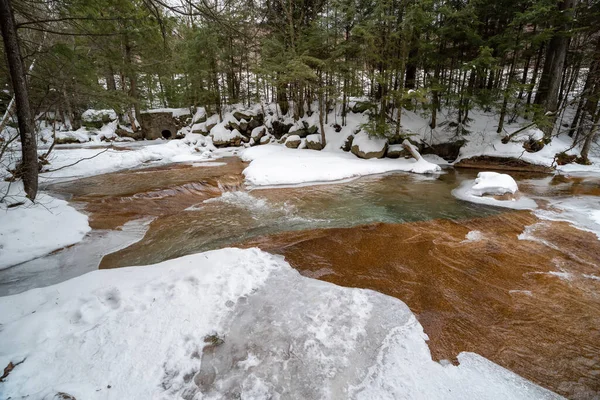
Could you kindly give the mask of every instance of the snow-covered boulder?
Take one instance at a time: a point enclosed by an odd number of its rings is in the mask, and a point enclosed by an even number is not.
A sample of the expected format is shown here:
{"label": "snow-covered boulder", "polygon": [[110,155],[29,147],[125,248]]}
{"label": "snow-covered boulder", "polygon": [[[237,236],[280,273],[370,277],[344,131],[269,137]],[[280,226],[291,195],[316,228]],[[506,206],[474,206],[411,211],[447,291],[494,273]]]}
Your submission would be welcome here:
{"label": "snow-covered boulder", "polygon": [[365,159],[378,158],[382,158],[384,157],[388,147],[388,140],[384,138],[380,138],[371,136],[365,131],[361,131],[354,137],[351,150],[357,157]]}
{"label": "snow-covered boulder", "polygon": [[286,140],[285,142],[285,146],[289,148],[294,148],[294,149],[298,148],[302,141],[300,136],[296,135],[290,135]]}
{"label": "snow-covered boulder", "polygon": [[90,137],[88,132],[84,128],[76,131],[56,132],[54,143],[59,144],[84,143],[90,141]]}
{"label": "snow-covered boulder", "polygon": [[321,135],[316,133],[314,134],[308,135],[306,138],[306,146],[308,149],[315,150],[322,150],[323,146],[321,140]]}
{"label": "snow-covered boulder", "polygon": [[354,134],[352,133],[347,133],[346,137],[342,143],[342,144],[340,147],[343,151],[348,152],[350,152],[352,147],[354,138]]}
{"label": "snow-covered boulder", "polygon": [[518,193],[518,187],[516,182],[510,175],[493,172],[480,172],[475,180],[467,180],[462,182],[460,186],[451,192],[458,199],[476,203],[515,209],[536,209],[537,205],[534,200]]}
{"label": "snow-covered boulder", "polygon": [[98,122],[107,123],[117,119],[117,115],[115,111],[109,109],[99,110],[89,109],[83,112],[81,117],[83,122]]}
{"label": "snow-covered boulder", "polygon": [[246,141],[246,139],[237,129],[229,130],[225,128],[224,123],[220,123],[213,127],[210,132],[210,136],[212,137],[213,144],[218,147],[239,146],[241,145],[242,141]]}
{"label": "snow-covered boulder", "polygon": [[411,157],[410,153],[406,150],[402,144],[394,144],[396,145],[392,145],[388,146],[388,151],[387,149],[386,157],[395,159],[400,158],[407,158]]}
{"label": "snow-covered boulder", "polygon": [[262,126],[258,126],[251,131],[251,139],[258,143],[261,139],[266,133],[266,127]]}
{"label": "snow-covered boulder", "polygon": [[492,195],[503,195],[508,193],[513,194],[519,189],[516,182],[510,175],[493,172],[480,172],[471,189],[472,194],[477,196]]}

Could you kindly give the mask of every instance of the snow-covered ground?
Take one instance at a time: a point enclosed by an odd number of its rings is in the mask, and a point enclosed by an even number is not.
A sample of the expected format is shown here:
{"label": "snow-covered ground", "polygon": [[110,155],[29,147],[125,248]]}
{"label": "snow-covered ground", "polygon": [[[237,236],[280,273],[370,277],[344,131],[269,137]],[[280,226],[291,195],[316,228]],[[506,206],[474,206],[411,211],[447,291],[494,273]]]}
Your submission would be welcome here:
{"label": "snow-covered ground", "polygon": [[[34,204],[25,198],[21,182],[10,184],[0,181],[0,193],[6,194],[5,202],[0,202],[0,269],[4,269],[9,267],[47,254],[53,251],[76,243],[82,240],[91,229],[88,224],[88,217],[76,210],[65,201],[55,198],[43,193],[39,194]],[[23,205],[9,208],[6,206],[23,200]]]}
{"label": "snow-covered ground", "polygon": [[17,364],[0,387],[0,397],[49,399],[62,392],[80,399],[235,398],[257,399],[270,398],[333,398],[514,399],[559,398],[552,393],[535,385],[473,353],[461,353],[458,357],[460,366],[432,361],[423,329],[406,305],[396,299],[369,290],[345,288],[301,276],[281,258],[255,249],[223,249],[175,259],[151,266],[95,271],[57,285],[0,298],[0,365]]}
{"label": "snow-covered ground", "polygon": [[319,182],[327,182],[353,178],[365,175],[383,173],[393,171],[400,171],[422,173],[435,173],[441,171],[440,167],[423,159],[419,161],[412,159],[373,159],[365,160],[357,158],[352,154],[339,151],[319,151],[299,149],[291,149],[278,145],[265,145],[247,149],[242,152],[242,159],[252,163],[243,171],[248,184],[259,186],[284,185]]}

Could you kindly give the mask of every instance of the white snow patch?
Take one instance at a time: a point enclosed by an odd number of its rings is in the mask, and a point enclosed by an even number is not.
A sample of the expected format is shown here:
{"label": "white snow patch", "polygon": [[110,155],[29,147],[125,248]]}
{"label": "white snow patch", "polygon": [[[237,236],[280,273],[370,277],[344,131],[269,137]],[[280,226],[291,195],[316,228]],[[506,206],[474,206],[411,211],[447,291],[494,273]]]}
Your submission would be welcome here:
{"label": "white snow patch", "polygon": [[[77,211],[66,202],[43,193],[39,193],[34,204],[25,198],[21,183],[13,183],[7,197],[12,202],[21,201],[25,204],[16,207],[6,208],[7,203],[0,203],[0,270],[45,255],[53,251],[76,243],[82,240],[90,230],[87,216]],[[0,185],[0,193],[4,193],[7,185]]]}
{"label": "white snow patch", "polygon": [[473,242],[475,242],[483,240],[484,236],[481,231],[477,230],[473,230],[468,232],[465,237],[465,240],[461,241],[464,243]]}
{"label": "white snow patch", "polygon": [[575,196],[566,198],[554,199],[548,199],[550,206],[546,209],[538,209],[535,213],[538,218],[554,221],[566,221],[578,229],[594,233],[600,241],[600,198],[596,196]]}
{"label": "white snow patch", "polygon": [[376,174],[393,171],[400,171],[420,173],[432,173],[440,171],[440,167],[424,160],[417,161],[413,159],[376,159],[364,160],[340,151],[308,151],[296,149],[291,149],[277,145],[265,145],[244,150],[242,154],[242,160],[252,162],[243,172],[249,184],[258,186],[277,185],[286,185],[321,182],[330,182],[372,174]]}
{"label": "white snow patch", "polygon": [[518,189],[517,183],[510,175],[493,172],[479,172],[471,189],[471,193],[476,196],[493,195],[502,195],[508,193],[514,194]]}

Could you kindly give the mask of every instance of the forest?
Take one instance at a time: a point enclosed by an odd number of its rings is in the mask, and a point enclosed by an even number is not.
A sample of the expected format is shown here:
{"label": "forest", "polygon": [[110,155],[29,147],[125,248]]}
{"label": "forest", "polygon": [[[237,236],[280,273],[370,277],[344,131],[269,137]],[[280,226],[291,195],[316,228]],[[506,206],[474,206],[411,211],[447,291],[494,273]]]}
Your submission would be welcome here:
{"label": "forest", "polygon": [[[26,136],[35,133],[37,120],[51,115],[68,129],[81,127],[81,114],[88,109],[113,109],[134,131],[139,128],[140,110],[161,107],[206,107],[208,112],[222,115],[223,106],[234,104],[278,103],[280,113],[296,119],[319,112],[321,133],[330,109],[341,107],[335,122],[345,126],[350,98],[368,97],[371,110],[368,129],[371,134],[387,137],[403,136],[400,108],[419,111],[428,118],[431,129],[441,128],[453,132],[456,141],[470,136],[471,110],[480,109],[497,114],[496,131],[510,137],[505,124],[520,119],[540,128],[545,137],[529,146],[533,152],[551,141],[554,136],[568,131],[581,163],[589,163],[589,150],[598,133],[600,86],[600,5],[597,1],[509,0],[436,1],[388,0],[293,0],[242,1],[82,0],[40,1],[30,0],[3,0],[2,19],[5,61],[0,68],[2,127],[11,123],[11,115],[19,116],[20,139],[23,144],[24,176],[35,175],[36,163],[34,141]],[[26,90],[28,98],[18,106],[12,94]],[[443,109],[449,116],[440,128],[439,114]]]}
{"label": "forest", "polygon": [[600,0],[0,0],[0,343],[0,399],[64,400],[231,399],[435,399],[445,400],[600,399]]}

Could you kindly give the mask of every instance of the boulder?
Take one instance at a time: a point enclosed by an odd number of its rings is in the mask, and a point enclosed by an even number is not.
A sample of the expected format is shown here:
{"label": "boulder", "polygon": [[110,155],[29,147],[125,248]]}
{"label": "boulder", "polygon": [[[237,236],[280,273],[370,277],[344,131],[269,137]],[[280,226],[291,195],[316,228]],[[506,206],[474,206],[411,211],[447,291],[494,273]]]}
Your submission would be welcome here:
{"label": "boulder", "polygon": [[353,134],[348,134],[341,148],[343,151],[350,152],[352,147],[354,136]]}
{"label": "boulder", "polygon": [[385,156],[388,146],[388,141],[384,138],[373,137],[361,130],[353,139],[353,143],[351,148],[351,152],[360,158],[366,159],[377,158],[382,158]]}
{"label": "boulder", "polygon": [[307,128],[308,135],[312,135],[317,133],[318,131],[318,127],[316,126],[311,126]]}
{"label": "boulder", "polygon": [[295,149],[299,147],[302,141],[300,137],[296,135],[291,135],[286,139],[285,144],[285,146],[289,148],[293,148]]}
{"label": "boulder", "polygon": [[296,135],[300,137],[300,138],[304,138],[309,134],[307,130],[305,129],[300,129],[298,130],[290,131],[289,134],[292,135]]}
{"label": "boulder", "polygon": [[260,141],[263,136],[266,135],[266,127],[262,126],[261,126],[253,129],[251,133],[251,138],[255,140],[256,142]]}
{"label": "boulder", "polygon": [[430,145],[423,146],[421,149],[421,154],[434,154],[439,156],[443,158],[448,161],[454,161],[458,157],[461,147],[467,142],[463,139],[455,141]]}
{"label": "boulder", "polygon": [[283,135],[287,134],[293,125],[294,124],[285,124],[279,121],[273,121],[272,124],[272,132],[271,132],[276,139],[280,139]]}
{"label": "boulder", "polygon": [[311,134],[313,135],[308,135],[306,138],[306,148],[313,150],[322,150],[323,146],[321,142],[321,135],[319,134]]}
{"label": "boulder", "polygon": [[270,135],[266,135],[261,138],[259,143],[262,144],[266,144],[271,142],[272,137]]}
{"label": "boulder", "polygon": [[133,132],[120,128],[116,128],[115,133],[120,137],[126,137],[131,138],[137,140],[141,140],[143,137],[142,133],[139,129],[137,132]]}
{"label": "boulder", "polygon": [[234,112],[233,115],[233,117],[239,121],[243,120],[242,119],[247,121],[251,120],[252,116],[241,112]]}
{"label": "boulder", "polygon": [[217,147],[240,146],[243,142],[247,142],[249,138],[245,138],[238,130],[229,130],[224,127],[223,124],[219,124],[213,128],[210,133],[212,137],[213,144]]}
{"label": "boulder", "polygon": [[260,126],[261,126],[261,121],[260,123],[257,119],[253,118],[248,123],[248,129],[251,130],[252,130]]}
{"label": "boulder", "polygon": [[352,112],[355,113],[363,113],[371,109],[375,108],[377,107],[373,104],[369,102],[356,102],[354,106],[352,108]]}
{"label": "boulder", "polygon": [[386,157],[389,158],[395,159],[400,158],[411,158],[412,156],[409,151],[407,151],[403,145],[399,144],[394,144],[396,145],[389,145],[386,153]]}

